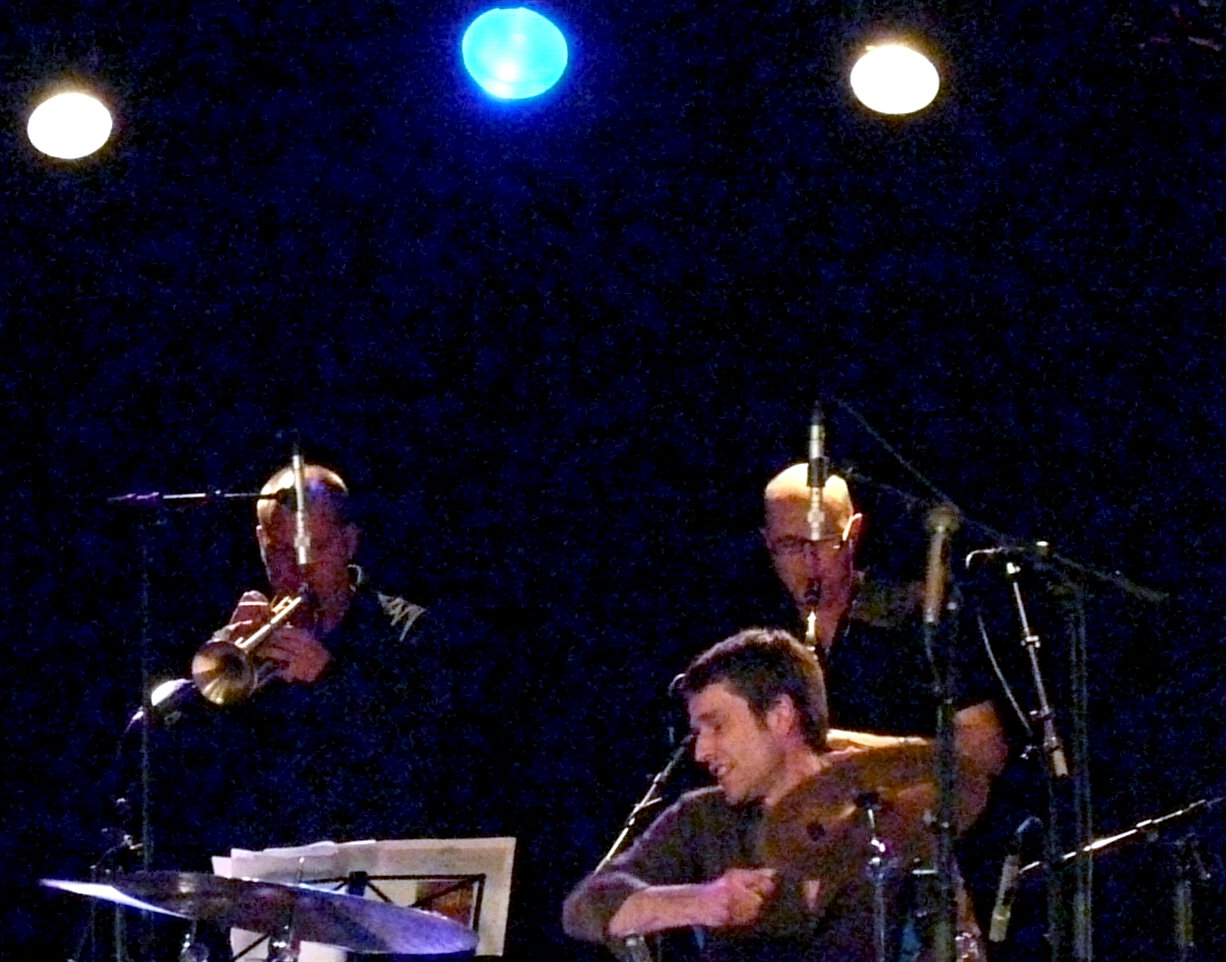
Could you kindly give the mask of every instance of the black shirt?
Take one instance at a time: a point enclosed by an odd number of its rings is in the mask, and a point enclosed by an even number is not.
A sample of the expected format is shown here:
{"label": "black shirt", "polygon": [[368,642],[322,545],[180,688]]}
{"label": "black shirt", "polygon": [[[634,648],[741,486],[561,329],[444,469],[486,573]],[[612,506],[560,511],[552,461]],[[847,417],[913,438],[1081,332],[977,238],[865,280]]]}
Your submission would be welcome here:
{"label": "black shirt", "polygon": [[[824,665],[832,727],[886,734],[931,736],[935,733],[937,700],[933,688],[933,671],[927,651],[919,612],[914,607],[893,618],[876,618],[870,624],[854,605],[852,614],[826,656]],[[949,630],[954,670],[954,705],[956,710],[993,699],[994,684],[971,618],[957,617],[941,631]]]}
{"label": "black shirt", "polygon": [[463,641],[445,620],[395,597],[359,589],[342,623],[323,640],[333,658],[314,684],[269,683],[244,702],[221,709],[197,697],[163,717],[154,734],[153,823],[157,863],[172,868],[205,868],[207,857],[236,847],[249,849],[368,838],[411,838],[449,834],[472,800],[464,774],[471,766],[457,766],[453,750],[466,743],[464,714],[457,702],[456,661],[463,657]]}

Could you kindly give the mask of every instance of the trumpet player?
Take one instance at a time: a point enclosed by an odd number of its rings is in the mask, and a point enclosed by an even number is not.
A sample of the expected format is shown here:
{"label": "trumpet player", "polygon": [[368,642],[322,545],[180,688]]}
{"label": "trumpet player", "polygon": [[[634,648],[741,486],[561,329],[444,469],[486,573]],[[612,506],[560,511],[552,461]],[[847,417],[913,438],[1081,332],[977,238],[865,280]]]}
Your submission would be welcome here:
{"label": "trumpet player", "polygon": [[[478,737],[459,699],[475,685],[481,661],[471,648],[478,634],[444,605],[430,609],[370,587],[353,564],[360,537],[347,486],[337,473],[318,464],[278,470],[265,484],[257,504],[255,534],[268,582],[266,591],[245,591],[228,623],[195,655],[192,678],[203,697],[173,725],[162,759],[168,770],[159,781],[177,791],[163,790],[158,807],[163,855],[179,854],[176,868],[228,850],[376,838],[421,837],[448,831],[474,832],[466,822],[474,806],[468,771],[457,771],[452,750],[468,750]],[[299,555],[304,530],[309,547],[305,565]]]}
{"label": "trumpet player", "polygon": [[[304,514],[308,549],[305,565],[298,557],[298,523],[294,471],[289,466],[274,474],[261,490],[257,506],[256,537],[273,599],[301,599],[295,611],[260,644],[258,658],[275,667],[275,675],[288,683],[312,684],[318,680],[333,659],[325,640],[344,623],[356,590],[353,565],[359,542],[359,529],[352,516],[347,485],[333,470],[309,463],[302,468],[306,499]],[[240,638],[257,630],[273,616],[269,598],[257,590],[243,594],[225,630]],[[397,609],[406,631],[424,609],[406,604]]]}

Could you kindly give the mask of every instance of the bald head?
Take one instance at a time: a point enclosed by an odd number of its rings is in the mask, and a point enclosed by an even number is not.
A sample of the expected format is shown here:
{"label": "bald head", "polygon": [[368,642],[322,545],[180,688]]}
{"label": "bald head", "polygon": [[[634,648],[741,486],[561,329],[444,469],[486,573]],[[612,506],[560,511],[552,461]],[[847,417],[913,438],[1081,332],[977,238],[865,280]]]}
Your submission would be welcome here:
{"label": "bald head", "polygon": [[846,481],[837,475],[829,477],[821,493],[823,517],[823,536],[819,542],[810,541],[808,466],[800,462],[774,476],[765,489],[765,523],[763,533],[777,576],[801,612],[816,608],[828,643],[850,602],[855,583],[854,558],[861,518],[855,513]]}
{"label": "bald head", "polygon": [[337,473],[320,465],[304,465],[307,528],[310,544],[310,564],[305,572],[298,567],[296,555],[296,526],[293,470],[289,466],[275,473],[261,489],[261,498],[257,504],[257,538],[271,587],[278,594],[295,594],[305,580],[321,605],[347,603],[352,578],[348,567],[356,555],[359,533],[351,518],[348,487]]}
{"label": "bald head", "polygon": [[[347,486],[341,477],[329,468],[314,464],[305,464],[303,470],[307,499],[308,510],[313,510],[317,506],[335,511],[340,520],[349,521],[349,494]],[[267,525],[278,510],[294,510],[294,474],[292,466],[286,466],[272,475],[261,489],[257,509],[257,520],[262,525]]]}
{"label": "bald head", "polygon": [[[798,463],[787,468],[775,476],[767,485],[765,491],[765,504],[768,528],[772,518],[784,512],[792,513],[799,504],[807,512],[811,490],[808,483],[808,464]],[[827,527],[833,534],[841,534],[855,514],[848,487],[844,479],[836,474],[827,479],[821,495],[821,504]]]}

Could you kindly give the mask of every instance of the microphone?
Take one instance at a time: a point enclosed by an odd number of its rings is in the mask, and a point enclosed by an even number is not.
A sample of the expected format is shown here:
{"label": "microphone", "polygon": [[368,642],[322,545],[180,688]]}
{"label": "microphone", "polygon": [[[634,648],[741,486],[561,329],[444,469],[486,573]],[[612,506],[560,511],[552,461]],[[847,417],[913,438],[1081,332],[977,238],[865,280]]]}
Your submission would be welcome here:
{"label": "microphone", "polygon": [[305,468],[303,457],[295,444],[291,460],[295,501],[295,531],[294,544],[297,564],[301,573],[305,576],[305,571],[311,562],[311,542],[307,519]]}
{"label": "microphone", "polygon": [[824,532],[824,513],[822,505],[822,493],[829,477],[829,462],[825,452],[825,423],[820,401],[815,401],[812,409],[809,428],[808,461],[808,484],[810,496],[808,518],[810,540],[817,541],[822,539]]}
{"label": "microphone", "polygon": [[968,569],[978,564],[1000,561],[1031,562],[1043,562],[1049,558],[1051,546],[1047,541],[1037,541],[1032,544],[1014,545],[1002,545],[968,552],[963,564]]}
{"label": "microphone", "polygon": [[997,890],[996,899],[991,915],[989,933],[989,942],[1000,943],[1006,939],[1011,917],[1012,904],[1015,898],[1020,871],[1020,846],[1016,841],[1003,862]]}
{"label": "microphone", "polygon": [[[161,682],[152,691],[149,698],[155,720],[161,722],[167,727],[172,727],[178,720],[184,708],[198,691],[193,682],[185,677]],[[145,711],[143,705],[130,718],[125,729],[125,733],[143,722]]]}
{"label": "microphone", "polygon": [[[823,411],[820,401],[815,401],[812,408],[809,427],[808,448],[808,474],[809,504],[807,518],[810,542],[820,542],[825,535],[825,514],[822,502],[822,494],[829,476],[829,462],[825,452],[825,427]],[[806,591],[805,645],[816,653],[819,645],[817,635],[817,609],[820,602],[821,582],[812,582]]]}
{"label": "microphone", "polygon": [[960,527],[960,518],[957,509],[952,504],[939,504],[928,512],[926,524],[930,535],[923,604],[923,621],[925,625],[934,626],[939,623],[945,600],[948,577],[948,544],[950,538]]}
{"label": "microphone", "polygon": [[1002,864],[995,903],[991,915],[988,940],[998,944],[1006,939],[1011,917],[1012,906],[1016,895],[1020,875],[1021,849],[1024,836],[1031,826],[1039,824],[1039,820],[1032,815],[1021,823],[1015,832],[1007,854]]}

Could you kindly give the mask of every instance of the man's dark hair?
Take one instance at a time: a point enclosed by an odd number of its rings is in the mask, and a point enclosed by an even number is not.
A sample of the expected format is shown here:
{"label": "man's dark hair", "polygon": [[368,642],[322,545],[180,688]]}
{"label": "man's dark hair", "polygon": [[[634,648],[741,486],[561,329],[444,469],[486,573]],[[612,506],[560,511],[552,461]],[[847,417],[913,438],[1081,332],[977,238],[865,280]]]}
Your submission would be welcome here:
{"label": "man's dark hair", "polygon": [[788,695],[799,713],[804,741],[816,751],[825,751],[829,724],[824,678],[816,656],[785,630],[752,628],[740,632],[720,642],[696,658],[689,666],[677,685],[677,690],[688,699],[710,685],[723,682],[736,694],[747,702],[755,717],[761,720],[782,695]]}

